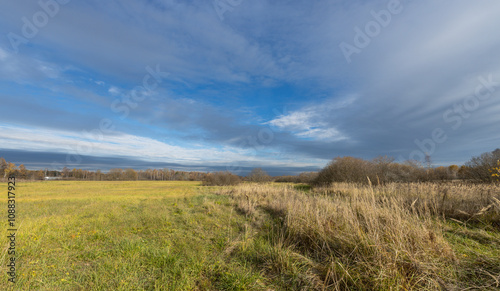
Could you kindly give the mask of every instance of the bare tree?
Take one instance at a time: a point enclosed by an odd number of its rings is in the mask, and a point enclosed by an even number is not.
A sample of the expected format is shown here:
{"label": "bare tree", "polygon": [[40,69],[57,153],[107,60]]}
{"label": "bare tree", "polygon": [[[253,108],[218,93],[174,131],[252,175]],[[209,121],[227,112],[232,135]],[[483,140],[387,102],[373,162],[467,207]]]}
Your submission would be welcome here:
{"label": "bare tree", "polygon": [[62,171],[63,176],[64,178],[68,178],[70,174],[70,173],[69,169],[65,166]]}
{"label": "bare tree", "polygon": [[227,172],[220,172],[210,173],[206,175],[202,182],[202,185],[207,186],[218,186],[235,185],[240,183],[241,181],[240,177],[226,171]]}
{"label": "bare tree", "polygon": [[248,180],[252,182],[262,183],[266,182],[268,182],[272,179],[271,178],[266,171],[261,168],[254,168],[251,172],[247,177]]}
{"label": "bare tree", "polygon": [[0,175],[4,176],[5,171],[7,168],[8,164],[4,158],[2,158],[4,157],[0,158]]}
{"label": "bare tree", "polygon": [[18,169],[19,174],[19,178],[25,179],[27,176],[27,170],[25,166],[23,165],[25,164],[21,164]]}
{"label": "bare tree", "polygon": [[500,149],[496,149],[495,151],[481,154],[480,156],[474,157],[465,164],[466,168],[462,173],[463,177],[467,179],[485,182],[491,182],[495,180],[491,173],[491,169],[495,168],[500,157]]}
{"label": "bare tree", "polygon": [[8,177],[16,172],[17,168],[15,164],[10,162],[9,162],[6,169],[5,168],[4,174],[4,178],[7,177]]}
{"label": "bare tree", "polygon": [[126,169],[123,175],[124,175],[125,180],[136,180],[138,179],[138,175],[136,171],[130,168],[131,169]]}

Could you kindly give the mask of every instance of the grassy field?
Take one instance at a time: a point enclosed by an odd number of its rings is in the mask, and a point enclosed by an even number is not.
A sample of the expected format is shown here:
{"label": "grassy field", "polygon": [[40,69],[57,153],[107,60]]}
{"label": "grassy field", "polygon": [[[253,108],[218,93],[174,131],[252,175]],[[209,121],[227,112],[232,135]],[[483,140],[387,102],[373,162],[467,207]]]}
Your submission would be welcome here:
{"label": "grassy field", "polygon": [[391,290],[499,290],[500,284],[500,186],[478,186],[423,184],[393,184],[377,187],[338,183],[326,188],[312,189],[304,185],[278,184],[247,184],[231,187],[202,187],[199,182],[99,182],[50,181],[20,184],[16,189],[19,230],[17,236],[17,284],[7,283],[7,224],[1,231],[2,240],[0,289],[4,290]]}
{"label": "grassy field", "polygon": [[[17,194],[17,206],[19,226],[17,241],[18,279],[13,290],[159,290],[224,289],[228,286],[251,286],[260,280],[258,273],[236,262],[226,261],[223,253],[229,238],[239,234],[244,223],[244,217],[235,214],[228,197],[211,194],[209,188],[199,186],[200,182],[95,182],[52,181],[33,183],[18,183]],[[6,250],[2,248],[1,263],[2,280],[0,290],[7,286]],[[2,231],[3,242],[7,243],[5,225]]]}

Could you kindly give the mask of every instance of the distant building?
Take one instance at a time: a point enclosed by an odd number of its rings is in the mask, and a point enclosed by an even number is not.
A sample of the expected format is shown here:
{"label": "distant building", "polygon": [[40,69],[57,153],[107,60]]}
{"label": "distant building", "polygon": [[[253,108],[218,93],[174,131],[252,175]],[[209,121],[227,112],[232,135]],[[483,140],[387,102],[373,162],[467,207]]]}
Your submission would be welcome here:
{"label": "distant building", "polygon": [[60,180],[63,178],[59,177],[44,177],[44,180]]}

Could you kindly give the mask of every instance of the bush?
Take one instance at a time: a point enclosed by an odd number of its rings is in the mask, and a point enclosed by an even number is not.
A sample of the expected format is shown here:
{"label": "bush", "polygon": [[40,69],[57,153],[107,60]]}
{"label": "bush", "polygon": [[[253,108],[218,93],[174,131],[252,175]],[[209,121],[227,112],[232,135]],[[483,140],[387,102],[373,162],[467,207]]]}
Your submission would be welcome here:
{"label": "bush", "polygon": [[297,183],[298,177],[296,176],[287,175],[285,176],[279,176],[274,178],[274,182],[283,183]]}
{"label": "bush", "polygon": [[227,171],[222,171],[220,172],[208,173],[202,181],[202,185],[205,186],[223,186],[236,185],[240,183],[241,181],[240,177],[231,173]]}
{"label": "bush", "polygon": [[251,173],[247,176],[247,180],[253,182],[262,183],[271,181],[271,178],[266,171],[265,171],[261,168],[256,168],[251,171]]}
{"label": "bush", "polygon": [[372,166],[369,162],[362,159],[351,157],[337,157],[332,160],[328,165],[319,172],[318,176],[314,182],[314,184],[319,185],[327,185],[334,182],[343,182],[364,183],[368,183],[367,177],[371,175],[373,171],[371,171]]}
{"label": "bush", "polygon": [[465,164],[465,168],[461,170],[460,174],[461,178],[470,180],[478,182],[486,182],[490,183],[496,180],[492,175],[491,170],[495,168],[499,159],[500,161],[500,149],[496,149],[495,151],[481,154],[480,156],[474,157]]}
{"label": "bush", "polygon": [[275,177],[274,181],[280,183],[301,183],[310,184],[314,182],[318,176],[318,172],[303,172],[298,175],[294,176],[289,175],[285,176],[283,176]]}
{"label": "bush", "polygon": [[366,184],[371,183],[375,185],[379,185],[392,182],[418,182],[436,179],[442,180],[447,179],[451,179],[452,175],[448,173],[448,169],[424,169],[418,162],[412,161],[407,161],[403,163],[395,163],[393,159],[385,156],[376,158],[371,161],[364,160],[359,158],[349,157],[339,157],[335,158],[324,168],[320,171],[317,177],[311,184],[318,186],[328,185],[334,182],[341,182]]}

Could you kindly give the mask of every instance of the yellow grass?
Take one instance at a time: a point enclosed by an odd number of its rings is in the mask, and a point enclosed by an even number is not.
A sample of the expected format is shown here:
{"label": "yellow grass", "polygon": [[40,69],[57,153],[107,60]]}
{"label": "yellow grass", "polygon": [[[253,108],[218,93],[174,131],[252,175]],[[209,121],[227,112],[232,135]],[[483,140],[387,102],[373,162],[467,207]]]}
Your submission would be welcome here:
{"label": "yellow grass", "polygon": [[213,288],[228,285],[237,286],[248,281],[255,281],[259,276],[238,263],[223,262],[221,254],[229,235],[237,235],[243,218],[231,214],[231,205],[227,198],[211,195],[208,188],[200,188],[200,182],[96,182],[51,181],[32,183],[18,183],[16,204],[18,228],[16,252],[17,281],[15,285],[7,283],[7,225],[0,230],[2,246],[0,257],[0,290],[192,290],[198,286]]}
{"label": "yellow grass", "polygon": [[228,187],[202,187],[200,182],[153,182],[149,181],[117,182],[46,181],[31,183],[20,182],[16,190],[18,228],[17,239],[17,284],[7,284],[6,226],[0,229],[3,247],[0,254],[0,290],[462,290],[466,289],[497,290],[500,286],[500,185],[418,184],[395,184],[373,187],[342,183],[312,190],[304,185],[282,184],[246,184]]}
{"label": "yellow grass", "polygon": [[96,200],[94,199],[105,200],[142,199],[159,199],[168,197],[172,198],[177,197],[188,197],[199,194],[200,182],[174,181],[44,181],[42,182],[37,182],[19,183],[18,191],[19,195],[19,203],[31,201],[41,201],[73,199]]}

